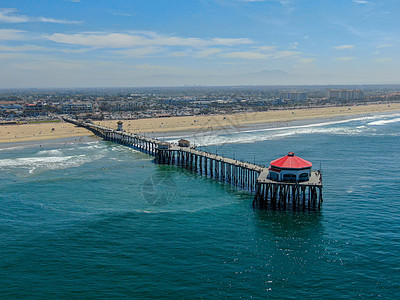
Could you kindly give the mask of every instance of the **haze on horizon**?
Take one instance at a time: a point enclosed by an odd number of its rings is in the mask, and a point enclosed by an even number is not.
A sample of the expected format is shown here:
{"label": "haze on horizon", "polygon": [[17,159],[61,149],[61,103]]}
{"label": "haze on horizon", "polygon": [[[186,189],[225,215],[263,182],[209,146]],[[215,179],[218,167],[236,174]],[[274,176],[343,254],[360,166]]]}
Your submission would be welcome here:
{"label": "haze on horizon", "polygon": [[213,85],[346,84],[400,84],[399,34],[400,30],[400,0],[346,0],[328,1],[306,0],[225,0],[159,1],[55,0],[19,1],[3,0],[0,9],[0,88],[89,87]]}

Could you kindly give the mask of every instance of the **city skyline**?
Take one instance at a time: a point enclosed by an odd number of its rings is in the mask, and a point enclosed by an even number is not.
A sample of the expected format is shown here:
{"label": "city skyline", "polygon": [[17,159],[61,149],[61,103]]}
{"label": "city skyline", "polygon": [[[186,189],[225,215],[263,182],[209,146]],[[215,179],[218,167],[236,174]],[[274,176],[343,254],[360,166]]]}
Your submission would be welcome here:
{"label": "city skyline", "polygon": [[393,84],[400,83],[399,59],[397,53],[400,47],[398,38],[400,3],[394,0],[374,1],[361,0],[317,1],[238,0],[234,1],[216,0],[182,1],[112,1],[61,0],[53,1],[5,1],[0,6],[0,42],[1,88],[52,87],[86,87],[218,85],[335,84]]}

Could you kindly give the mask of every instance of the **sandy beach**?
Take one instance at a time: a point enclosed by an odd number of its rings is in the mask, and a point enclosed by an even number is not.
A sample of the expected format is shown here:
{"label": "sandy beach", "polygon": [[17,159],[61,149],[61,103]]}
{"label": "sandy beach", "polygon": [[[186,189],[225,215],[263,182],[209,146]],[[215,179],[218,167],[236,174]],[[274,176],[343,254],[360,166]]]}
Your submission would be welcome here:
{"label": "sandy beach", "polygon": [[[380,113],[394,111],[400,111],[400,103],[393,103],[389,104],[377,104],[341,107],[330,107],[306,109],[275,110],[262,112],[225,115],[195,116],[143,119],[135,120],[124,120],[124,130],[137,133],[146,132],[190,131],[194,129],[198,130],[202,128],[206,130],[210,128],[229,126],[229,127],[236,126],[267,123],[283,122],[321,118],[325,118],[366,114]],[[16,125],[0,125],[0,143],[11,143],[18,142],[35,141],[92,135],[92,133],[86,130],[64,122],[57,123],[40,123]],[[116,120],[110,121],[96,121],[95,123],[112,128],[116,128]]]}
{"label": "sandy beach", "polygon": [[73,125],[69,123],[61,122],[55,123],[35,123],[31,124],[11,125],[0,125],[0,143],[9,143],[20,142],[37,141],[63,138],[85,136],[91,135],[91,133],[84,129]]}
{"label": "sandy beach", "polygon": [[[331,107],[304,109],[278,110],[250,113],[246,113],[227,115],[193,116],[181,117],[157,118],[134,120],[124,120],[124,129],[129,132],[133,132],[137,133],[144,132],[148,133],[155,132],[182,131],[189,131],[193,129],[198,130],[204,128],[205,131],[210,128],[221,127],[241,126],[241,125],[269,123],[283,122],[321,118],[328,118],[342,116],[349,116],[363,114],[368,114],[395,111],[400,111],[400,103],[392,103],[390,104],[376,104],[355,106],[337,107]],[[96,121],[95,124],[100,124],[107,127],[116,128],[116,120],[110,121]]]}

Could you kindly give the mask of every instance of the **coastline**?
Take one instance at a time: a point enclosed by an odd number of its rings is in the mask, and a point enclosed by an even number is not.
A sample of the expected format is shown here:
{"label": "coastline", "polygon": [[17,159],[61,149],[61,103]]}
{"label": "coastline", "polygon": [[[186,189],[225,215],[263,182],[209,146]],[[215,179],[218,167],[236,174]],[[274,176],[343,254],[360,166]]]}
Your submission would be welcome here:
{"label": "coastline", "polygon": [[[400,103],[396,103],[379,104],[359,105],[339,107],[329,107],[302,109],[296,109],[274,110],[258,112],[223,115],[191,116],[157,118],[133,120],[123,120],[124,130],[134,133],[140,133],[153,134],[176,132],[189,132],[193,130],[199,131],[202,130],[206,131],[212,128],[235,127],[249,126],[256,125],[256,126],[287,122],[318,119],[324,119],[338,117],[349,117],[364,114],[373,114],[400,111]],[[108,120],[106,121],[97,121],[94,123],[107,127],[116,128],[116,124],[117,120]]]}
{"label": "coastline", "polygon": [[[325,120],[331,118],[348,118],[354,116],[366,114],[376,114],[400,111],[400,103],[395,103],[360,105],[337,107],[328,107],[301,109],[269,110],[269,111],[223,115],[191,116],[158,118],[131,120],[122,120],[124,123],[124,130],[134,133],[160,134],[163,133],[168,135],[201,130],[207,131],[218,128],[239,128],[244,129],[258,127],[262,128],[269,127],[275,127],[276,124],[302,122],[306,121]],[[12,125],[4,125],[0,126],[0,143],[12,143],[36,141],[75,137],[90,136],[92,133],[83,128],[77,127],[69,123],[61,122],[57,123],[43,123]],[[107,127],[116,128],[116,124],[117,120],[108,120],[106,121],[95,121],[95,123]]]}

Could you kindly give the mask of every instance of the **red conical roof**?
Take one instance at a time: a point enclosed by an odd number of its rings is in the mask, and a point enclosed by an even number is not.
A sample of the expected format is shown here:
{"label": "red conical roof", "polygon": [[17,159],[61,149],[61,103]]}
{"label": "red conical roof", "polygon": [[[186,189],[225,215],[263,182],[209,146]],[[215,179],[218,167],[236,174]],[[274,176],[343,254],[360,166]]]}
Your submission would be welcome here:
{"label": "red conical roof", "polygon": [[275,160],[271,161],[270,165],[275,167],[289,169],[297,169],[310,168],[312,167],[312,163],[297,156],[295,156],[293,152],[289,152],[288,155],[282,157]]}

